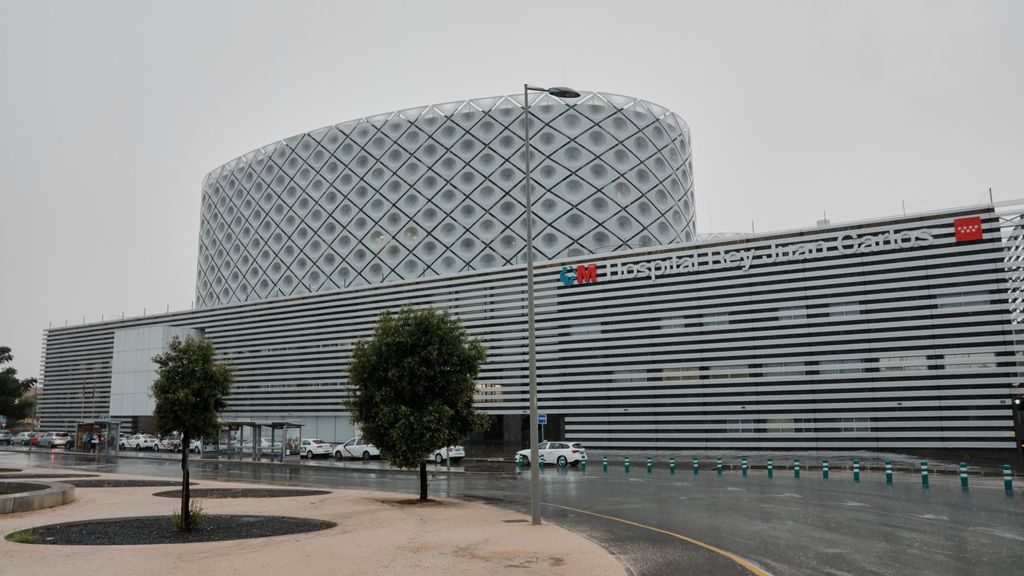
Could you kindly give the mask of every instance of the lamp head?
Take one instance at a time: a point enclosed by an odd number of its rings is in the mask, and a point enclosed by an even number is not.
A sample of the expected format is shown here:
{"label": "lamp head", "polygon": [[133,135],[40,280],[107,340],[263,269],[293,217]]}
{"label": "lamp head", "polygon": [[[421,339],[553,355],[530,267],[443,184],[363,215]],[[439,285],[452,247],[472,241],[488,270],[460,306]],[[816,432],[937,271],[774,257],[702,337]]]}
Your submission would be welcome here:
{"label": "lamp head", "polygon": [[561,98],[580,98],[580,93],[570,88],[566,87],[552,87],[547,89],[547,92],[552,95]]}

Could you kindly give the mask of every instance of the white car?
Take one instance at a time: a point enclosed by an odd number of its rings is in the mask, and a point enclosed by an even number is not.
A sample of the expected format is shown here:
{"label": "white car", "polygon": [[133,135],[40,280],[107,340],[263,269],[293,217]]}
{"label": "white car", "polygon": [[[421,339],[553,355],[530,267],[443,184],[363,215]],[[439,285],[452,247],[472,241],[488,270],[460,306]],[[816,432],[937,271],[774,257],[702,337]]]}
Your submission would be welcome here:
{"label": "white car", "polygon": [[300,445],[300,457],[305,457],[312,458],[318,455],[331,455],[331,445],[319,439],[302,439]]}
{"label": "white car", "polygon": [[157,439],[157,443],[153,446],[153,450],[158,452],[160,451],[177,452],[180,448],[180,437],[166,436],[165,437]]}
{"label": "white car", "polygon": [[[538,446],[539,455],[543,460],[545,464],[562,466],[566,465],[577,466],[583,459],[585,453],[579,449],[573,447],[569,442],[541,442]],[[517,462],[522,462],[523,465],[530,465],[530,450],[526,449],[516,453]]]}
{"label": "white car", "polygon": [[335,446],[333,450],[334,457],[339,460],[347,458],[367,460],[380,457],[380,452],[378,448],[371,444],[366,444],[362,438],[358,437],[349,440],[343,444]]}
{"label": "white car", "polygon": [[12,437],[11,442],[12,445],[28,446],[32,438],[36,433],[32,431],[25,431],[19,433]]}
{"label": "white car", "polygon": [[570,447],[579,450],[581,454],[582,459],[587,459],[586,450],[582,443],[578,442],[570,442]]}
{"label": "white car", "polygon": [[53,448],[58,447],[65,447],[72,439],[71,435],[67,432],[51,432],[39,440],[38,446],[43,447],[49,447]]}
{"label": "white car", "polygon": [[148,449],[159,450],[159,441],[155,436],[148,434],[135,434],[125,440],[125,448],[132,448],[136,450]]}
{"label": "white car", "polygon": [[448,447],[443,447],[436,450],[426,457],[429,460],[433,460],[436,464],[441,464],[450,458],[453,464],[461,461],[465,456],[464,448],[461,446],[450,446]]}

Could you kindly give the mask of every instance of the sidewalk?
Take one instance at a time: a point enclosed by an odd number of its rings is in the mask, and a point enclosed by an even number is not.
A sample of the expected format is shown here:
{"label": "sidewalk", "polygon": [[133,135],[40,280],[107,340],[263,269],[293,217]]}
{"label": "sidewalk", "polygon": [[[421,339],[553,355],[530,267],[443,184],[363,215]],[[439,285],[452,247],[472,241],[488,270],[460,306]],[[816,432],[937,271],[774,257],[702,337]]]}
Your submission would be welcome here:
{"label": "sidewalk", "polygon": [[[428,505],[397,505],[392,502],[411,498],[406,494],[333,489],[329,495],[282,498],[200,499],[207,514],[252,514],[311,517],[337,522],[336,528],[305,534],[208,543],[136,546],[58,546],[19,544],[0,539],[0,560],[4,573],[47,576],[55,574],[100,573],[113,575],[160,576],[242,574],[275,574],[332,575],[340,574],[393,575],[400,574],[493,575],[530,573],[579,576],[624,575],[626,571],[610,553],[589,540],[550,523],[532,527],[528,517],[483,504],[443,499]],[[52,523],[125,516],[169,515],[180,501],[151,495],[168,488],[76,488],[76,502],[57,508],[0,516],[0,532],[4,536],[14,531]],[[198,480],[199,488],[262,486]],[[152,477],[100,474],[101,478],[148,479]],[[27,469],[23,472],[55,473],[55,469]]]}

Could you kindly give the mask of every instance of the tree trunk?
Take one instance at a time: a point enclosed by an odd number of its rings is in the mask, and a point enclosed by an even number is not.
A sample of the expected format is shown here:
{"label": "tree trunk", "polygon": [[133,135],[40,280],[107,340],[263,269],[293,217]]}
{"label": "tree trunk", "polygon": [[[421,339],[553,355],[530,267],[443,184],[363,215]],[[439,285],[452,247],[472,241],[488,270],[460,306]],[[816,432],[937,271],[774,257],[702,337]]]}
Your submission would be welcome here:
{"label": "tree trunk", "polygon": [[188,462],[190,438],[188,434],[183,434],[181,439],[182,443],[182,457],[181,461],[182,475],[181,502],[181,508],[182,530],[186,531],[190,530],[190,508],[189,504],[190,496],[190,486]]}
{"label": "tree trunk", "polygon": [[427,500],[427,469],[426,462],[424,461],[420,463],[420,495],[419,499],[423,501]]}

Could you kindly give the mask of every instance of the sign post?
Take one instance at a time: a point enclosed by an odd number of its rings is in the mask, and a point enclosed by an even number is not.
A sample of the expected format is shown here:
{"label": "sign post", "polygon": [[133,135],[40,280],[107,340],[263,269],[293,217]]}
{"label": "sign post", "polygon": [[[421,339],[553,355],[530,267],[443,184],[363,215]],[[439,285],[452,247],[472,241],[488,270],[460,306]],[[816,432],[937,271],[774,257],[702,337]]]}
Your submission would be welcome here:
{"label": "sign post", "polygon": [[541,442],[545,441],[544,431],[544,427],[547,423],[547,418],[546,414],[540,414],[540,412],[537,416],[537,421],[540,426],[540,432],[541,432],[540,436]]}

